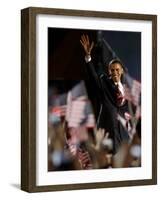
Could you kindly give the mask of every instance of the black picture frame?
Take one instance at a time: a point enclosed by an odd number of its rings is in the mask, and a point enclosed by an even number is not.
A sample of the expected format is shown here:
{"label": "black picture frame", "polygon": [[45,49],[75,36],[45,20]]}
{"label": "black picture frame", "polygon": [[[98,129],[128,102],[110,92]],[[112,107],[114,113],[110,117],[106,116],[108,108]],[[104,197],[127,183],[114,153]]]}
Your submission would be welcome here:
{"label": "black picture frame", "polygon": [[[86,189],[99,188],[120,187],[127,186],[146,185],[150,185],[157,184],[157,16],[155,15],[139,14],[112,12],[85,11],[81,10],[71,10],[48,8],[29,7],[22,10],[21,13],[21,189],[28,192],[43,192],[48,191],[69,190]],[[152,165],[152,178],[143,180],[126,180],[122,181],[100,182],[74,184],[52,185],[37,186],[36,183],[36,36],[36,18],[38,14],[51,16],[52,15],[71,16],[86,17],[104,19],[110,18],[114,19],[139,20],[144,20],[152,22],[152,131]]]}

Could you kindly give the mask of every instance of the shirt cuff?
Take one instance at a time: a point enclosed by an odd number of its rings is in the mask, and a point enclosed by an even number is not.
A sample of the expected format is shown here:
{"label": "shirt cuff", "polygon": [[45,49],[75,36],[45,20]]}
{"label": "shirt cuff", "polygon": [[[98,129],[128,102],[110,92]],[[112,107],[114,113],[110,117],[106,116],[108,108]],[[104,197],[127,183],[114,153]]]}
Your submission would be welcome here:
{"label": "shirt cuff", "polygon": [[91,56],[90,55],[86,55],[85,58],[85,62],[88,63],[91,61]]}

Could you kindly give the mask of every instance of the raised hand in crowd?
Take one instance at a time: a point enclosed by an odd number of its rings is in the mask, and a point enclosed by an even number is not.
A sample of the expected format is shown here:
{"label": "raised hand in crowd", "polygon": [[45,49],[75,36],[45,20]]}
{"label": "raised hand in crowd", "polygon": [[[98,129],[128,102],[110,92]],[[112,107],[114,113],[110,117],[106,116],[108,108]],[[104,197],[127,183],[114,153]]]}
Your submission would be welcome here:
{"label": "raised hand in crowd", "polygon": [[86,56],[90,55],[92,50],[94,46],[94,42],[92,41],[90,44],[89,36],[88,35],[84,35],[84,33],[81,37],[80,42],[84,49]]}

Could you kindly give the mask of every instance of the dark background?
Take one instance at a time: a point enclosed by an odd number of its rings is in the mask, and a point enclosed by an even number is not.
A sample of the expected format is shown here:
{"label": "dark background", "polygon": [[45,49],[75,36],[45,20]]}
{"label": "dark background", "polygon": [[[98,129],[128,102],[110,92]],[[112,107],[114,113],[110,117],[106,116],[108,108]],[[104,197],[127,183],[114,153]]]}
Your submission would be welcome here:
{"label": "dark background", "polygon": [[[97,41],[98,31],[94,30],[67,29],[53,28],[48,28],[48,73],[49,83],[54,82],[51,80],[76,80],[89,79],[86,73],[84,57],[84,51],[80,43],[80,38],[82,34],[88,34],[91,40],[95,41],[95,47],[92,51],[92,59],[95,64],[97,57]],[[141,81],[141,33],[137,32],[108,31],[102,31],[102,37],[106,40],[113,50],[122,61],[127,69],[130,75],[137,80]]]}

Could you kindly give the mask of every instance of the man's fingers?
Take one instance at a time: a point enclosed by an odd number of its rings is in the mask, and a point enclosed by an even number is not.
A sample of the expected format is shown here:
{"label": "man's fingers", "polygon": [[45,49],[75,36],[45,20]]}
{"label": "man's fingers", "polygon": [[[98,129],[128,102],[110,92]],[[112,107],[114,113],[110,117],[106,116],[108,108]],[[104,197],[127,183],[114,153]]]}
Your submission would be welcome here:
{"label": "man's fingers", "polygon": [[86,35],[86,39],[88,46],[90,44],[88,35]]}
{"label": "man's fingers", "polygon": [[105,132],[105,130],[101,128],[100,131],[101,134],[104,138]]}
{"label": "man's fingers", "polygon": [[82,40],[80,40],[81,45],[84,47],[84,42],[83,44]]}
{"label": "man's fingers", "polygon": [[102,134],[105,135],[105,129],[102,129]]}
{"label": "man's fingers", "polygon": [[88,45],[87,42],[85,35],[82,35],[81,38],[81,43],[84,47],[86,45],[87,46]]}
{"label": "man's fingers", "polygon": [[105,137],[104,139],[108,139],[109,135],[109,132],[106,132]]}
{"label": "man's fingers", "polygon": [[84,35],[84,33],[81,37],[81,38],[83,42],[84,43],[88,45],[89,45],[89,39],[88,35]]}
{"label": "man's fingers", "polygon": [[93,40],[90,48],[90,52],[92,50],[94,46],[94,43]]}
{"label": "man's fingers", "polygon": [[83,34],[81,38],[82,38],[83,43],[87,43],[86,40],[86,38],[84,34]]}
{"label": "man's fingers", "polygon": [[92,49],[93,49],[94,43],[93,41],[90,45],[89,36],[87,35],[83,35],[85,34],[81,35],[81,39],[80,42],[82,46],[83,46],[86,53],[89,54],[90,54]]}

